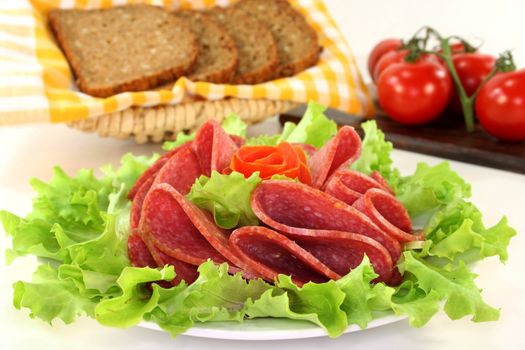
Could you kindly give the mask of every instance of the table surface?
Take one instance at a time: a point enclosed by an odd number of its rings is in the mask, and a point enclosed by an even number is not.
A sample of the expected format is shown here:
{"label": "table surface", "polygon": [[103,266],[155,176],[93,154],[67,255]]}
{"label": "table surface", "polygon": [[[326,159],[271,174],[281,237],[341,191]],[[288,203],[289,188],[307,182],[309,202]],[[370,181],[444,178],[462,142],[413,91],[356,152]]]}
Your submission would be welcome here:
{"label": "table surface", "polygon": [[[249,347],[255,350],[283,346],[288,349],[312,349],[322,347],[328,349],[384,349],[392,347],[407,349],[441,349],[445,347],[468,349],[525,349],[525,337],[522,330],[525,317],[525,281],[523,277],[525,240],[523,234],[518,234],[512,241],[509,250],[510,258],[505,266],[494,258],[487,259],[476,267],[480,277],[476,280],[487,302],[502,309],[501,318],[498,322],[476,324],[466,319],[451,322],[442,311],[422,329],[412,329],[405,320],[377,328],[344,335],[334,340],[325,337],[309,339],[278,341],[238,341],[216,340],[182,336],[172,339],[165,333],[135,327],[123,330],[105,327],[88,318],[82,318],[67,327],[59,322],[52,327],[42,321],[29,319],[27,310],[19,311],[12,306],[12,283],[20,279],[29,279],[34,267],[34,259],[19,259],[7,268],[4,263],[4,257],[0,255],[0,349],[61,349],[73,346],[77,349],[182,349],[235,349]],[[70,174],[83,167],[96,168],[106,163],[117,165],[121,156],[127,152],[138,154],[148,154],[161,148],[157,145],[137,145],[132,142],[100,138],[95,135],[81,133],[63,126],[43,125],[0,128],[0,208],[6,208],[22,216],[30,210],[33,193],[28,184],[30,176],[48,180],[52,173],[52,166],[60,165]],[[525,192],[525,176],[458,162],[451,162],[454,169],[473,185],[472,201],[478,205],[482,211],[487,224],[495,224],[503,214],[507,215],[510,223],[521,233],[525,232],[524,202]],[[402,151],[394,151],[395,164],[406,173],[413,171],[417,162],[423,161],[435,164],[442,159]],[[250,129],[251,134],[279,132],[279,124],[275,118]],[[0,235],[1,255],[8,241],[4,236]]]}

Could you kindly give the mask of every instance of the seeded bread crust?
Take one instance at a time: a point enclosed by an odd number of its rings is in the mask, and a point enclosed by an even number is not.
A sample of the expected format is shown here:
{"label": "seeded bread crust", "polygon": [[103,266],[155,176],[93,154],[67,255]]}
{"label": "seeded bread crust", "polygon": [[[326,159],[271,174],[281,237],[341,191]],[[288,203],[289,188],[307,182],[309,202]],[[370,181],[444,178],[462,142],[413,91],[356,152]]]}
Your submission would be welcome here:
{"label": "seeded bread crust", "polygon": [[[100,10],[52,10],[49,15],[50,26],[59,44],[68,60],[76,78],[76,84],[81,91],[96,97],[108,97],[125,91],[144,91],[177,79],[187,73],[197,60],[198,47],[196,39],[188,25],[161,8],[149,5],[128,5]],[[176,46],[171,44],[178,39]]]}
{"label": "seeded bread crust", "polygon": [[294,75],[316,64],[319,58],[322,48],[319,44],[317,34],[308,24],[302,15],[290,6],[286,0],[241,0],[235,6],[254,16],[268,26],[277,43],[280,61],[274,77],[275,78],[285,77]]}
{"label": "seeded bread crust", "polygon": [[279,63],[278,48],[272,34],[266,25],[252,16],[240,9],[233,7],[223,8],[217,7],[209,11],[226,29],[232,37],[239,52],[239,61],[235,75],[231,82],[235,84],[257,84],[271,79]]}
{"label": "seeded bread crust", "polygon": [[234,41],[227,31],[226,28],[211,16],[201,11],[191,10],[174,11],[176,17],[186,20],[194,34],[198,39],[199,54],[195,65],[188,78],[193,81],[202,81],[214,83],[226,83],[231,82],[235,74],[238,62],[238,51]]}

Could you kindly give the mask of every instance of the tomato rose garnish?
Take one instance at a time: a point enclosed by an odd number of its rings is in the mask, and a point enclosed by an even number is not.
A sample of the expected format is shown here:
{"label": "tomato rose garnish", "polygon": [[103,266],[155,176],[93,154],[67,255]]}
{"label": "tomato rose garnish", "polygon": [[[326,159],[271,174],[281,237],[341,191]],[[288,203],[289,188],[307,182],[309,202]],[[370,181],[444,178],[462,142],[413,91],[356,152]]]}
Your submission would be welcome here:
{"label": "tomato rose garnish", "polygon": [[245,178],[250,176],[257,171],[262,179],[269,179],[274,175],[283,175],[292,178],[296,178],[301,182],[307,184],[311,184],[311,174],[307,164],[307,159],[301,147],[287,142],[282,142],[276,146],[242,146],[233,156],[230,165],[231,170],[244,174]]}

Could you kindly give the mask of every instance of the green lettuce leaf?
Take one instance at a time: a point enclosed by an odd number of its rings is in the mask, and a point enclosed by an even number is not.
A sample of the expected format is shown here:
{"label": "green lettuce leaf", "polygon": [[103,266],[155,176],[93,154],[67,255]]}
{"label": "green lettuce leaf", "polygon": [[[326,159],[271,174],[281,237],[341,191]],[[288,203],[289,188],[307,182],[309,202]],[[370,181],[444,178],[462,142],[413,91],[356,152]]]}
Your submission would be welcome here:
{"label": "green lettuce leaf", "polygon": [[221,124],[224,131],[231,135],[236,135],[241,137],[246,138],[247,128],[247,124],[241,119],[239,115],[232,113],[225,118]]}
{"label": "green lettuce leaf", "polygon": [[405,252],[403,266],[405,271],[411,274],[416,278],[418,287],[428,294],[433,291],[439,295],[439,299],[445,299],[446,301],[444,309],[448,316],[453,320],[461,318],[467,315],[472,315],[472,320],[477,322],[493,321],[499,319],[499,310],[488,305],[483,301],[479,290],[474,282],[475,274],[471,273],[466,265],[461,261],[457,266],[449,265],[438,267],[433,265],[427,261],[423,261],[416,258],[409,252]]}
{"label": "green lettuce leaf", "polygon": [[362,143],[361,155],[351,166],[351,168],[366,174],[369,175],[374,171],[378,171],[382,175],[395,192],[400,178],[400,173],[394,166],[390,155],[393,149],[392,143],[385,140],[384,133],[378,129],[376,121],[371,120],[361,124],[361,126],[364,131],[364,137]]}
{"label": "green lettuce leaf", "polygon": [[397,315],[405,315],[409,317],[409,324],[414,327],[418,328],[424,326],[439,310],[441,297],[436,291],[431,290],[427,293],[418,287],[411,281],[405,281],[398,289],[393,297],[392,296],[391,307]]}
{"label": "green lettuce leaf", "polygon": [[337,133],[337,126],[335,122],[327,118],[324,114],[326,107],[323,106],[314,102],[309,102],[306,110],[300,122],[296,125],[290,122],[286,123],[281,137],[281,141],[286,141],[292,143],[306,143],[317,147],[321,147],[332,137]]}
{"label": "green lettuce leaf", "polygon": [[245,145],[253,146],[256,145],[260,145],[275,146],[280,142],[281,138],[282,137],[278,134],[274,135],[261,135],[249,138],[246,140]]}
{"label": "green lettuce leaf", "polygon": [[184,131],[179,131],[181,132],[178,132],[175,140],[173,141],[165,141],[162,146],[162,150],[169,151],[178,147],[188,142],[193,140],[195,138],[196,134],[195,132],[189,134]]}
{"label": "green lettuce leaf", "polygon": [[18,310],[23,307],[31,309],[31,318],[37,317],[49,323],[57,318],[62,320],[66,324],[73,322],[77,316],[84,315],[93,316],[97,300],[90,299],[80,290],[74,280],[71,278],[59,276],[59,271],[47,264],[43,264],[38,266],[37,270],[33,275],[31,282],[26,282],[18,281],[13,285],[14,291],[13,304]]}
{"label": "green lettuce leaf", "polygon": [[249,178],[245,178],[243,174],[236,172],[226,175],[213,171],[210,177],[202,176],[198,178],[192,187],[187,197],[190,201],[199,207],[207,210],[213,214],[215,222],[218,226],[226,229],[230,229],[239,226],[243,226],[258,225],[258,220],[251,208],[250,201],[250,197],[252,192],[261,181],[258,173],[252,174]]}
{"label": "green lettuce leaf", "polygon": [[227,264],[216,265],[209,261],[199,267],[199,277],[194,283],[183,288],[179,286],[170,289],[158,288],[160,297],[156,308],[144,315],[145,319],[156,323],[173,336],[177,335],[187,330],[196,322],[227,321],[240,321],[245,318],[247,308],[250,301],[261,297],[265,292],[273,287],[262,280],[244,280],[240,274],[229,275]]}
{"label": "green lettuce leaf", "polygon": [[[151,291],[147,289],[146,283],[162,280],[171,281],[175,276],[173,266],[167,266],[161,270],[148,268],[125,267],[118,278],[117,283],[123,294],[113,298],[107,298],[101,301],[95,308],[95,316],[98,321],[105,325],[117,327],[127,327],[135,325],[142,321],[144,314],[153,310],[158,304],[160,294],[156,284]],[[181,289],[185,286],[181,284]]]}
{"label": "green lettuce leaf", "polygon": [[432,240],[433,243],[429,251],[429,255],[445,258],[454,261],[458,256],[462,257],[463,253],[470,253],[469,258],[477,260],[491,256],[498,255],[501,261],[505,262],[508,257],[507,248],[512,237],[516,235],[516,231],[508,225],[507,219],[504,217],[496,224],[490,228],[486,228],[482,221],[482,213],[472,204],[462,200],[456,200],[443,208],[432,217],[425,231],[427,239]]}
{"label": "green lettuce leaf", "polygon": [[267,290],[259,299],[247,302],[246,313],[250,318],[265,317],[274,317],[308,321],[318,325],[324,329],[330,337],[336,337],[343,333],[348,326],[347,317],[341,306],[345,298],[345,294],[339,289],[334,281],[319,284],[313,283],[307,283],[302,288],[298,287],[294,284],[289,276],[279,275],[276,285],[276,289]]}
{"label": "green lettuce leaf", "polygon": [[394,289],[383,284],[374,285],[370,282],[378,276],[374,271],[369,259],[365,256],[361,264],[352,270],[344,277],[336,281],[337,285],[346,296],[340,308],[347,314],[348,324],[356,324],[363,329],[367,327],[368,322],[372,320],[372,311],[388,309],[391,297],[394,292]]}
{"label": "green lettuce leaf", "polygon": [[451,202],[455,200],[470,197],[471,191],[470,185],[463,180],[456,172],[451,169],[448,162],[443,162],[431,167],[425,163],[419,163],[413,175],[402,178],[396,192],[397,198],[401,201],[412,217],[427,213]]}

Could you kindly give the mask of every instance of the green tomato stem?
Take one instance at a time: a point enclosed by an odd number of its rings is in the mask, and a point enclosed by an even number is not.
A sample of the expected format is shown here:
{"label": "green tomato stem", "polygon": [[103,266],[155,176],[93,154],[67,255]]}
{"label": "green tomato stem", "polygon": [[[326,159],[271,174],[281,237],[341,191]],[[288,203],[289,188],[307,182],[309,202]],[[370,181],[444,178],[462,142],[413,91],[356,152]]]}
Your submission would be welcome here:
{"label": "green tomato stem", "polygon": [[440,38],[441,46],[443,53],[441,57],[447,66],[457,90],[460,100],[464,117],[467,132],[471,132],[474,131],[474,119],[473,102],[473,98],[468,96],[463,86],[455,68],[452,61],[452,55],[451,48],[449,42],[449,38]]}

